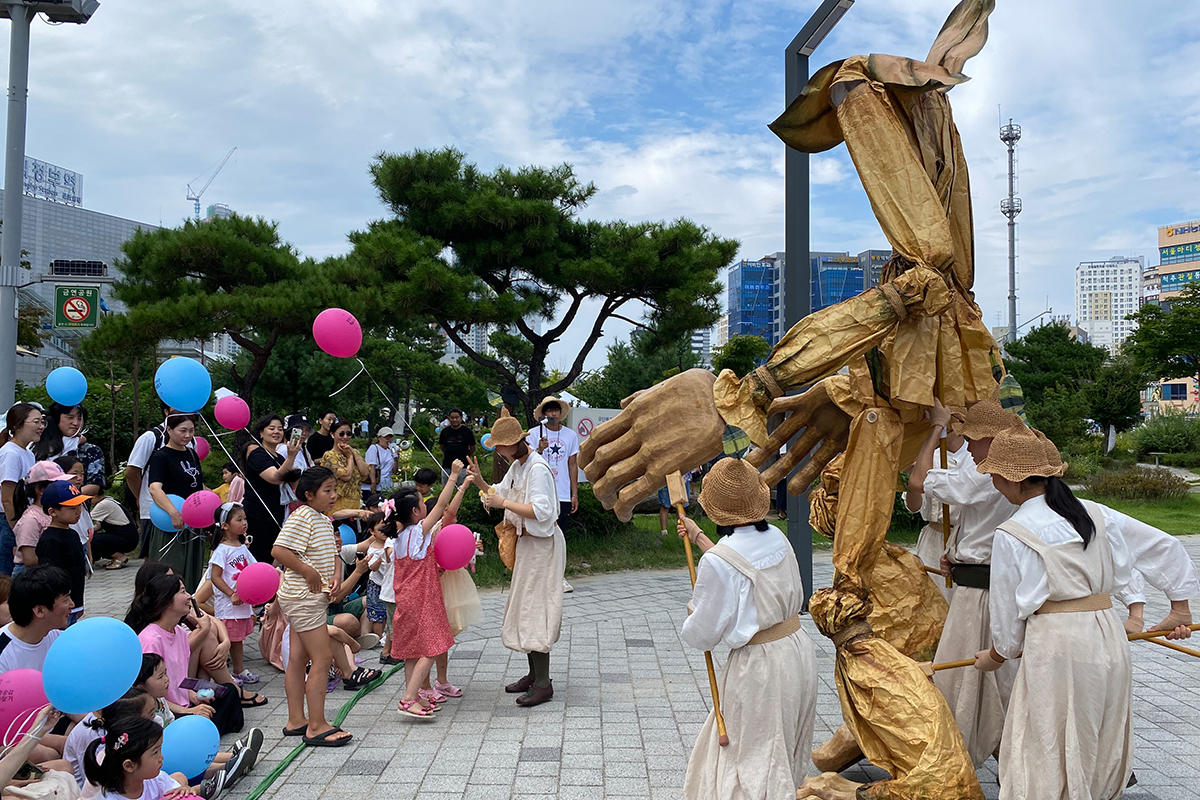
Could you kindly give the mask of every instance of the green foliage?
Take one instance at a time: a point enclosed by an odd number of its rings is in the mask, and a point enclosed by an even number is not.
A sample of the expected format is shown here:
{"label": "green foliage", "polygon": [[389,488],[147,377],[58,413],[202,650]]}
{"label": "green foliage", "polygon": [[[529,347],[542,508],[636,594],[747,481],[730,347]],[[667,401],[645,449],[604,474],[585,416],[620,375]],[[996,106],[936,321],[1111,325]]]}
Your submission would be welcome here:
{"label": "green foliage", "polygon": [[1045,433],[1048,438],[1060,447],[1069,446],[1086,438],[1088,434],[1085,419],[1089,410],[1086,397],[1082,393],[1063,386],[1045,388],[1039,402],[1033,403],[1027,401],[1026,412],[1029,424]]}
{"label": "green foliage", "polygon": [[[505,168],[485,173],[454,149],[379,155],[370,166],[374,183],[393,216],[350,235],[354,249],[348,261],[355,279],[375,287],[385,306],[401,313],[429,315],[472,360],[491,374],[490,386],[515,392],[528,415],[542,398],[568,388],[582,373],[586,358],[599,339],[606,322],[641,302],[648,325],[665,341],[715,322],[719,310],[719,270],[732,261],[738,246],[689,221],[636,223],[583,221],[576,216],[597,189],[580,181],[570,166]],[[585,299],[596,311],[574,360],[558,381],[544,383],[548,350],[582,315]],[[491,338],[496,355],[476,351],[466,342],[465,333],[478,324],[504,330]],[[545,329],[540,334],[529,321],[541,319]]]}
{"label": "green foliage", "polygon": [[43,323],[49,315],[39,306],[31,305],[22,305],[18,308],[17,325],[17,345],[35,350],[39,349],[50,334],[43,329]]}
{"label": "green foliage", "polygon": [[572,385],[570,392],[593,408],[619,408],[622,400],[635,392],[649,387],[675,374],[699,366],[699,357],[691,351],[690,336],[685,334],[664,345],[658,343],[657,338],[650,331],[634,330],[628,342],[617,342],[607,348],[608,361],[604,367],[581,378]]}
{"label": "green foliage", "polygon": [[726,343],[713,349],[712,354],[712,367],[714,372],[718,374],[725,369],[731,369],[739,378],[743,377],[765,359],[770,351],[770,346],[766,340],[760,336],[739,334],[731,336]]}
{"label": "green foliage", "polygon": [[1145,458],[1152,452],[1169,453],[1200,452],[1200,420],[1189,418],[1181,412],[1166,412],[1147,421],[1133,431],[1134,449],[1140,458]]}
{"label": "green foliage", "polygon": [[1088,409],[1088,414],[1100,427],[1102,432],[1108,432],[1110,425],[1115,426],[1118,431],[1130,430],[1141,418],[1141,392],[1148,382],[1144,374],[1129,357],[1118,357],[1098,370],[1092,382],[1084,387],[1084,395]]}
{"label": "green foliage", "polygon": [[1088,493],[1099,498],[1115,498],[1129,500],[1181,500],[1188,497],[1189,487],[1188,482],[1166,470],[1136,465],[1122,470],[1105,470],[1091,477],[1086,484]]}
{"label": "green foliage", "polygon": [[1164,303],[1170,310],[1154,304],[1143,305],[1138,311],[1126,318],[1137,322],[1136,328],[1126,339],[1123,349],[1145,373],[1165,379],[1186,378],[1200,374],[1200,285],[1190,285],[1178,296]]}
{"label": "green foliage", "polygon": [[1068,327],[1064,324],[1055,323],[1033,329],[1022,338],[1006,347],[1008,358],[1005,365],[1021,384],[1027,404],[1036,406],[1041,403],[1047,391],[1056,388],[1074,393],[1094,379],[1108,355],[1106,350],[1071,338]]}
{"label": "green foliage", "polygon": [[1160,463],[1165,466],[1181,468],[1193,468],[1200,467],[1200,452],[1190,452],[1188,453],[1169,453],[1160,457]]}

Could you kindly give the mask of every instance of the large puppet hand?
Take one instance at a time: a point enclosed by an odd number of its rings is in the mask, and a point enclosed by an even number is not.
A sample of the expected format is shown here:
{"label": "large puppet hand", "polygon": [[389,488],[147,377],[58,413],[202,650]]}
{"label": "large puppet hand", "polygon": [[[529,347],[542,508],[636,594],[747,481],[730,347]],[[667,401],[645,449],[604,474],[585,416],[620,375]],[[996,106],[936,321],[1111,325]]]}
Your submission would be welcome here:
{"label": "large puppet hand", "polygon": [[623,411],[613,419],[597,427],[580,446],[579,463],[592,483],[595,495],[606,508],[614,508],[619,518],[628,522],[637,503],[665,485],[665,475],[675,471],[687,471],[707,462],[721,453],[725,423],[717,411],[713,396],[714,375],[706,370],[693,368],[622,401]]}
{"label": "large puppet hand", "polygon": [[788,483],[788,493],[795,495],[803,494],[817,478],[830,461],[845,449],[849,437],[850,417],[835,404],[827,391],[827,378],[813,386],[802,394],[778,398],[770,405],[769,414],[786,413],[787,417],[770,435],[764,447],[753,449],[746,459],[756,467],[761,467],[769,456],[777,454],[783,445],[787,444],[787,451],[773,464],[762,473],[765,484],[772,486],[792,472],[809,453],[816,449],[812,456]]}

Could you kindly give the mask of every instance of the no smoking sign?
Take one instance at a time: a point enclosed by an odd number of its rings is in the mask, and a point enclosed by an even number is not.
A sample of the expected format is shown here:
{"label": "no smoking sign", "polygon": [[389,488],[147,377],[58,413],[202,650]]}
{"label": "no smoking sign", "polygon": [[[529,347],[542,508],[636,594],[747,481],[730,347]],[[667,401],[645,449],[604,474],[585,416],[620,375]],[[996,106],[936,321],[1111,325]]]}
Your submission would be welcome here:
{"label": "no smoking sign", "polygon": [[98,319],[96,310],[99,300],[99,288],[84,286],[64,286],[60,285],[55,287],[55,315],[54,328],[96,328]]}

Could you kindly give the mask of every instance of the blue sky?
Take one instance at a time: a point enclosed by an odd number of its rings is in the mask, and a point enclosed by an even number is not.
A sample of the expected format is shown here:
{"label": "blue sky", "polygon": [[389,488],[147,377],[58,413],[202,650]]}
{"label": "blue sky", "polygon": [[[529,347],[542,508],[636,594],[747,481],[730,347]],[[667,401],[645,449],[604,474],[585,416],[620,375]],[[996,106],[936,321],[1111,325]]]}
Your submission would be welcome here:
{"label": "blue sky", "polygon": [[[248,3],[223,0],[190,5],[106,0],[86,27],[34,25],[27,153],[85,174],[86,207],[147,222],[175,224],[191,212],[184,186],[236,144],[239,149],[203,199],[280,221],[283,237],[314,258],[346,251],[346,233],[383,214],[365,171],[377,151],[455,145],[481,165],[571,162],[602,190],[585,213],[598,219],[693,219],[743,243],[741,257],[755,258],[783,247],[783,147],[765,127],[783,108],[782,50],[818,2],[694,2],[623,0],[589,4],[518,1],[365,0],[349,5],[300,1]],[[1073,268],[1080,260],[1138,254],[1157,264],[1156,226],[1200,217],[1200,5],[1190,0],[1131,3],[1121,0],[998,0],[987,48],[965,67],[973,80],[950,93],[971,173],[976,225],[977,296],[990,326],[1005,307],[1007,238],[998,204],[1005,191],[1005,151],[997,136],[997,104],[1025,130],[1020,149],[1021,321],[1052,306],[1058,315],[1072,310]],[[859,0],[813,58],[813,67],[857,52],[923,56],[954,3],[942,0]],[[858,250],[886,246],[843,147],[813,159],[813,249]],[[582,333],[572,331],[552,353],[551,366],[565,366]],[[627,336],[628,325],[612,323],[605,340]],[[601,345],[588,366],[604,362]]]}

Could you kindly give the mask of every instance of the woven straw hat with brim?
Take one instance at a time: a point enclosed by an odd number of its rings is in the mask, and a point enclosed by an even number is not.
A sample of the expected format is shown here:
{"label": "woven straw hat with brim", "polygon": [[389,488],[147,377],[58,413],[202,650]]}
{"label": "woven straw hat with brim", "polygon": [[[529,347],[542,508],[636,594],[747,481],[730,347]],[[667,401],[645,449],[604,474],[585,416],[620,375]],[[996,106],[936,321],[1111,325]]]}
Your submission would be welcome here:
{"label": "woven straw hat with brim", "polygon": [[[1020,482],[1031,477],[1056,477],[1062,474],[1063,466],[1056,449],[1044,436],[1040,438],[1031,429],[1021,426],[1002,430],[994,437],[987,458],[976,467],[980,473],[998,475],[1014,482]],[[1054,459],[1050,455],[1050,450],[1054,451]]]}
{"label": "woven straw hat with brim", "polygon": [[550,396],[543,399],[539,406],[535,409],[534,418],[541,418],[545,416],[545,407],[549,404],[559,404],[564,418],[571,405],[568,401],[558,397]]}
{"label": "woven straw hat with brim", "polygon": [[770,507],[770,490],[762,480],[758,470],[742,459],[730,457],[719,460],[703,479],[702,488],[698,501],[711,520],[719,526],[736,526],[750,524],[764,520]]}
{"label": "woven straw hat with brim", "polygon": [[525,438],[525,433],[519,421],[511,415],[507,408],[504,408],[491,430],[490,446],[506,446],[515,445]]}
{"label": "woven straw hat with brim", "polygon": [[996,437],[999,432],[1015,426],[1025,427],[1021,419],[1014,413],[1003,408],[999,399],[994,396],[977,402],[966,411],[962,422],[954,421],[952,432],[972,440],[976,440]]}
{"label": "woven straw hat with brim", "polygon": [[1048,437],[1041,431],[1034,429],[1032,430],[1042,444],[1046,452],[1047,458],[1051,466],[1056,466],[1058,470],[1055,476],[1060,477],[1064,476],[1069,465],[1061,459],[1061,455],[1058,449]]}

